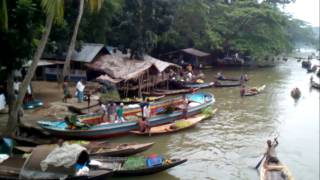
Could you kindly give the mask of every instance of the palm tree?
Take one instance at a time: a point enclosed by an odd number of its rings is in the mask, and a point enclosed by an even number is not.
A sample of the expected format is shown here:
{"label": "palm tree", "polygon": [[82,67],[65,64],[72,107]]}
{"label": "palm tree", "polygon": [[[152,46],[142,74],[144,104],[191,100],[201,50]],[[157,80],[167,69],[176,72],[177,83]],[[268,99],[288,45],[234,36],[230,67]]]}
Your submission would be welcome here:
{"label": "palm tree", "polygon": [[35,71],[48,39],[51,29],[53,22],[59,23],[63,22],[64,6],[64,0],[42,0],[41,3],[42,7],[44,10],[46,14],[46,21],[45,28],[42,34],[41,40],[37,47],[37,48],[34,54],[32,63],[28,70],[28,71],[22,83],[18,93],[18,97],[16,99],[13,103],[12,108],[9,109],[9,118],[7,124],[6,134],[9,135],[15,135],[13,134],[14,132],[15,134],[18,123],[18,112],[22,105],[25,94],[26,94],[27,88],[30,83]]}
{"label": "palm tree", "polygon": [[[77,37],[79,26],[82,18],[84,5],[84,0],[80,0],[79,5],[79,11],[73,33],[68,49],[68,50],[62,74],[62,76],[60,79],[60,83],[62,83],[63,78],[71,76],[70,75],[70,63],[72,54],[75,48],[75,45]],[[91,12],[96,12],[100,10],[103,2],[103,0],[87,0]]]}
{"label": "palm tree", "polygon": [[8,14],[7,9],[6,0],[1,0],[0,5],[0,24],[1,28],[3,28],[5,30],[9,29],[8,28]]}

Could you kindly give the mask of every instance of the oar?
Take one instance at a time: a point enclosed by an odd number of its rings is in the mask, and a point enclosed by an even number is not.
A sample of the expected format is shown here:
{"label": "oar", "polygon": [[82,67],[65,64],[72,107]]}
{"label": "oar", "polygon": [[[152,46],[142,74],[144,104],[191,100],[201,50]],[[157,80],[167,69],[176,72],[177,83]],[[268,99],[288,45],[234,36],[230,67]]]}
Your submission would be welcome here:
{"label": "oar", "polygon": [[[266,156],[266,153],[264,153],[263,157],[261,159],[255,167],[255,169],[258,169],[260,166],[262,162]],[[277,139],[279,135],[278,133],[278,135],[273,139]]]}
{"label": "oar", "polygon": [[261,159],[255,167],[255,169],[258,169],[260,166],[262,162],[266,156],[266,153],[264,153],[263,157]]}

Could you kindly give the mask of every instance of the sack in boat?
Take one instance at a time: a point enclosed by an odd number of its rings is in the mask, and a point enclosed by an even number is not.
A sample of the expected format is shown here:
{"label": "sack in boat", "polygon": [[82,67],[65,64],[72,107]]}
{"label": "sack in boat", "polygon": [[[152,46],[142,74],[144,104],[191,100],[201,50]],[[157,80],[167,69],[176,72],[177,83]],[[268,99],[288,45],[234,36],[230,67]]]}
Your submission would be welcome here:
{"label": "sack in boat", "polygon": [[161,156],[156,155],[152,155],[148,157],[147,160],[147,167],[150,167],[161,166],[163,162],[163,157]]}
{"label": "sack in boat", "polygon": [[128,157],[128,158],[125,162],[123,166],[124,169],[129,170],[133,170],[140,169],[146,167],[146,159],[142,157]]}

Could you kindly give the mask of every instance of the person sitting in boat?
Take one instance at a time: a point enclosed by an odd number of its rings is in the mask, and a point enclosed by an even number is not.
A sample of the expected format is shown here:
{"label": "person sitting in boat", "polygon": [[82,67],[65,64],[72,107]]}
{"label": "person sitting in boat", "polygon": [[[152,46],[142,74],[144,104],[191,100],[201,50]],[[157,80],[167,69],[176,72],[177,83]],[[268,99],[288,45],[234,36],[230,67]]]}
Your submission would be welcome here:
{"label": "person sitting in boat", "polygon": [[69,116],[65,116],[64,120],[67,125],[67,128],[70,129],[76,129],[76,123],[73,119],[75,118],[69,118]]}
{"label": "person sitting in boat", "polygon": [[140,132],[145,133],[149,133],[150,129],[150,126],[148,120],[144,117],[142,117],[142,119],[138,121],[139,129]]}
{"label": "person sitting in boat", "polygon": [[242,85],[240,89],[240,93],[241,97],[245,95],[246,92],[245,85]]}
{"label": "person sitting in boat", "polygon": [[225,79],[225,78],[222,72],[218,72],[217,75],[217,79],[221,79],[219,80],[224,79]]}
{"label": "person sitting in boat", "polygon": [[275,149],[278,145],[277,137],[276,139],[275,137],[274,142],[276,143],[272,144],[271,140],[267,140],[267,144],[268,148],[267,146],[266,156],[266,160],[267,164],[274,163],[274,164],[278,164],[279,162],[278,158],[277,157]]}

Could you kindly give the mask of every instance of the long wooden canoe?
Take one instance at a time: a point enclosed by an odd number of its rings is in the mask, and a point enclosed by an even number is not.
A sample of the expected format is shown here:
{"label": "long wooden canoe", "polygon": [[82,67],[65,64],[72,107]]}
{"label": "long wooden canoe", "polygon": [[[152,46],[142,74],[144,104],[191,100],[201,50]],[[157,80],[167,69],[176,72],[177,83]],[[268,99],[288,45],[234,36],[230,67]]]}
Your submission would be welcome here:
{"label": "long wooden canoe", "polygon": [[[218,77],[215,79],[222,81],[240,81],[240,78],[238,77]],[[248,79],[248,78],[244,80],[246,81],[250,80]]]}
{"label": "long wooden canoe", "polygon": [[260,170],[260,180],[294,180],[294,179],[288,167],[282,163],[280,162],[277,164],[267,164],[267,160],[266,162],[265,160]]}
{"label": "long wooden canoe", "polygon": [[[140,143],[142,144],[136,143],[110,143],[106,141],[90,141],[92,142],[86,141],[70,141],[70,143],[76,143],[81,145],[87,148],[87,150],[90,156],[106,156],[115,157],[113,156],[119,157],[128,156],[136,154],[144,151],[148,149],[153,146],[154,143]],[[26,153],[30,153],[33,151],[34,147],[24,146],[15,146],[14,149],[21,152]]]}
{"label": "long wooden canoe", "polygon": [[[152,127],[149,132],[131,131],[132,134],[139,135],[155,135],[166,134],[175,132],[187,129],[193,127],[198,123],[207,118],[207,116],[205,115],[200,114],[193,117],[190,117],[186,119],[182,119],[178,120],[173,123],[163,125],[154,127]],[[186,124],[184,126],[180,128],[175,126],[178,123]],[[213,114],[218,110],[214,108],[213,113]],[[174,127],[176,128],[173,128]]]}
{"label": "long wooden canoe", "polygon": [[215,87],[232,87],[241,86],[241,82],[239,81],[233,81],[235,82],[231,81],[222,81],[224,82],[219,81],[215,81],[214,84]]}
{"label": "long wooden canoe", "polygon": [[265,89],[266,85],[263,85],[259,87],[258,88],[253,88],[256,89],[256,91],[249,90],[251,89],[254,89],[252,88],[248,88],[250,89],[243,95],[246,96],[253,96],[259,94]]}
{"label": "long wooden canoe", "polygon": [[197,92],[196,91],[200,89],[198,88],[189,88],[185,89],[176,89],[172,90],[174,89],[169,90],[159,89],[154,89],[153,91],[149,92],[141,92],[145,95],[155,96],[159,96],[166,95],[166,96],[173,95],[189,93]]}
{"label": "long wooden canoe", "polygon": [[199,89],[212,87],[214,86],[214,82],[204,83],[198,83],[184,82],[186,83],[182,83],[182,86],[186,88],[199,88]]}
{"label": "long wooden canoe", "polygon": [[[121,102],[125,104],[136,104],[141,102],[144,100],[141,98],[124,98],[126,99],[122,99],[122,100],[118,102]],[[148,99],[150,102],[157,101],[165,97],[165,95],[160,95],[162,96],[150,96],[145,98]]]}
{"label": "long wooden canoe", "polygon": [[[133,169],[126,169],[124,166],[125,162],[129,159],[125,158],[115,158],[117,157],[112,158],[102,157],[103,158],[97,157],[98,158],[93,158],[91,159],[101,163],[100,165],[95,168],[103,170],[105,169],[107,170],[112,169],[114,170],[113,175],[114,176],[121,177],[136,176],[140,176],[149,175],[161,172],[165,170],[176,166],[186,162],[188,160],[186,159],[163,159],[163,161],[160,165],[149,167],[148,167],[146,163],[144,166],[135,168]],[[145,164],[147,159],[147,158],[143,157],[144,161]]]}

